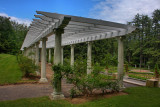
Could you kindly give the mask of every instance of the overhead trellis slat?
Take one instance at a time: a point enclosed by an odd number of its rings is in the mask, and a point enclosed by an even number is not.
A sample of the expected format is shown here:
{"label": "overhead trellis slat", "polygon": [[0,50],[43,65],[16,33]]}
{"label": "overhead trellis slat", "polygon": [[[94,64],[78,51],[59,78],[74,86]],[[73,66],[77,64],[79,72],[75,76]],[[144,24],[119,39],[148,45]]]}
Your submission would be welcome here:
{"label": "overhead trellis slat", "polygon": [[[56,13],[51,13],[47,12],[37,11],[37,14],[41,14],[39,15],[34,15],[36,19],[33,19],[33,21],[29,28],[29,30],[26,36],[23,44],[21,48],[22,51],[25,47],[29,47],[31,46],[45,37],[48,38],[47,44],[47,48],[50,48],[54,47],[55,40],[54,31],[56,29],[61,28],[59,29],[64,29],[64,33],[62,35],[62,46],[79,43],[104,39],[110,38],[118,36],[122,36],[126,34],[130,33],[135,30],[135,27],[128,25],[112,22],[101,20],[94,19],[81,17],[73,16],[69,15],[65,15]],[[40,46],[41,48],[41,44],[40,42]]]}

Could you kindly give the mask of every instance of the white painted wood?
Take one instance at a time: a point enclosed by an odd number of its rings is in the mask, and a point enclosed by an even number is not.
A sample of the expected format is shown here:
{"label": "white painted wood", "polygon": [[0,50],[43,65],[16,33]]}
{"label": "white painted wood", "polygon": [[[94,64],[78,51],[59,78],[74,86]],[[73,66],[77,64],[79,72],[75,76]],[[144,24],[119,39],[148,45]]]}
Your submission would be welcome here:
{"label": "white painted wood", "polygon": [[[118,23],[101,20],[94,19],[81,17],[66,15],[61,14],[38,11],[37,10],[37,14],[42,14],[40,15],[35,15],[36,18],[40,18],[38,19],[33,19],[33,21],[30,27],[23,44],[21,48],[22,51],[24,47],[29,47],[39,41],[40,41],[41,38],[47,37],[52,35],[54,29],[58,28],[62,25],[64,25],[64,19],[69,18],[70,18],[68,25],[64,26],[64,32],[62,35],[62,46],[73,44],[82,43],[82,42],[99,40],[104,39],[111,38],[124,35],[130,33],[134,30],[135,30],[135,27]],[[49,38],[46,46],[49,48],[54,47],[55,39],[51,39]],[[41,43],[40,46],[41,48]]]}

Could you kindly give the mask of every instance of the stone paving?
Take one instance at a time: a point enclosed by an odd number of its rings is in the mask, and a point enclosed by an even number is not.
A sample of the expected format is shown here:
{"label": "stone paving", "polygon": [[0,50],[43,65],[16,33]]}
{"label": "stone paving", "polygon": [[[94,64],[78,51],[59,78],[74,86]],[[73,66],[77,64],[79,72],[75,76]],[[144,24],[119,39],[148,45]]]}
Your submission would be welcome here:
{"label": "stone paving", "polygon": [[146,84],[146,82],[144,81],[134,79],[127,77],[129,76],[124,76],[123,80],[124,82],[134,84],[140,86],[145,86]]}
{"label": "stone paving", "polygon": [[[124,76],[123,81],[123,82],[136,85],[139,86],[146,86],[146,81],[144,80],[140,80],[131,78],[127,76]],[[160,84],[159,82],[159,86],[160,88]]]}

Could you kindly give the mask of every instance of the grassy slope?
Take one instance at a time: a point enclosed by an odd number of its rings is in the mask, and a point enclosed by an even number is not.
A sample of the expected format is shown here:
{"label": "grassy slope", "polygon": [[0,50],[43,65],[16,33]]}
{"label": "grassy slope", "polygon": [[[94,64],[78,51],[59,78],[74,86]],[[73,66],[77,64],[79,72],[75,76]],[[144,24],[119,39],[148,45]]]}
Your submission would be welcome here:
{"label": "grassy slope", "polygon": [[21,79],[22,75],[22,74],[18,65],[16,58],[16,56],[5,54],[0,54],[0,84],[13,83],[15,83]]}
{"label": "grassy slope", "polygon": [[77,105],[71,104],[68,102],[64,100],[54,101],[50,101],[48,97],[35,98],[29,99],[23,99],[12,101],[6,101],[0,102],[0,106],[5,107],[41,107],[69,107],[73,106],[94,107],[160,107],[160,89],[158,88],[153,88],[139,87],[135,87],[133,88],[129,88],[125,90],[129,95],[120,96],[116,96],[109,98],[105,99],[101,99],[92,101],[82,104]]}

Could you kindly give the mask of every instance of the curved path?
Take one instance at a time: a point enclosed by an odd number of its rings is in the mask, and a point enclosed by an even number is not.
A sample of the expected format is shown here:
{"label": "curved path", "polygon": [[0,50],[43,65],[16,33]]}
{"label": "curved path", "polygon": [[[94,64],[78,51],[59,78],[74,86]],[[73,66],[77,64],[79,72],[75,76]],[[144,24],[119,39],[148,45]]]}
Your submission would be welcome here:
{"label": "curved path", "polygon": [[[51,69],[51,65],[49,65],[47,64],[46,70],[47,74],[48,75],[46,75],[49,82],[45,84],[24,84],[12,85],[0,86],[0,101],[10,100],[14,100],[22,98],[29,98],[45,96],[49,96],[53,91],[52,84],[51,86],[51,81],[52,75],[53,73]],[[65,79],[63,79],[62,82],[62,91],[66,98],[67,97],[69,96],[69,91],[72,86],[72,84],[67,84]],[[134,87],[138,85],[128,84],[130,83],[128,83],[124,83],[125,87]]]}

